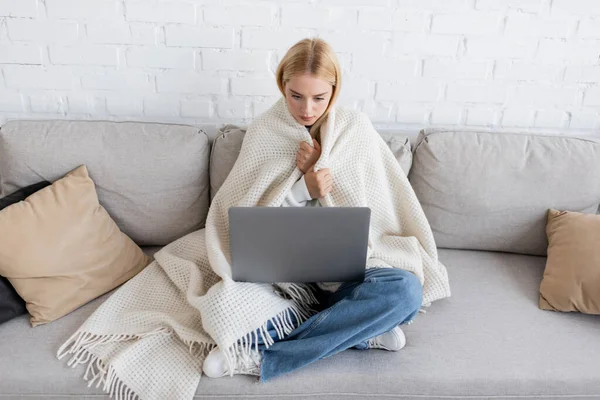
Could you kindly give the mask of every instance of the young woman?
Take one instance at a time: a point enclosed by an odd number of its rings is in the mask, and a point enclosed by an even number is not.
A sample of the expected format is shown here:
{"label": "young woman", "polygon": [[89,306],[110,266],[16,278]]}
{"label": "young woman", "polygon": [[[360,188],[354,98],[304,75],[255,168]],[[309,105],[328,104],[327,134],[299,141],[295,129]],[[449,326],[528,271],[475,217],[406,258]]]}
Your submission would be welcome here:
{"label": "young woman", "polygon": [[[405,337],[399,325],[411,321],[420,309],[422,301],[422,286],[418,278],[410,272],[395,268],[367,268],[363,282],[329,283],[318,283],[320,311],[298,326],[295,319],[295,330],[282,339],[278,339],[275,328],[270,326],[269,333],[276,342],[267,348],[258,338],[258,351],[252,350],[248,355],[238,358],[233,374],[258,375],[263,382],[348,349],[381,349],[398,352],[405,344]],[[335,172],[325,168],[315,172],[313,168],[320,156],[321,128],[337,98],[341,87],[341,70],[335,54],[327,43],[319,39],[304,39],[290,48],[278,67],[276,77],[278,86],[287,103],[287,109],[297,123],[306,126],[313,139],[313,147],[303,141],[299,146],[296,156],[296,165],[304,175],[292,186],[282,206],[319,206],[319,200],[331,192],[335,185]],[[203,370],[207,376],[217,378],[230,374],[223,352],[216,347],[204,361]]]}

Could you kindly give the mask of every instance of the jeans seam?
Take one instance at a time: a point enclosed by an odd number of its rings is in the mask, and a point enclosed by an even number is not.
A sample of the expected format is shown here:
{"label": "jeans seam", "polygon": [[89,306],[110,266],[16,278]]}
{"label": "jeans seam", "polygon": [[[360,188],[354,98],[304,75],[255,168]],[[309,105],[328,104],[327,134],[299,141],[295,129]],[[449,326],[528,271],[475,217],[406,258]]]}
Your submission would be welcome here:
{"label": "jeans seam", "polygon": [[[333,308],[337,306],[343,299],[340,300],[326,310],[322,311],[318,318],[312,322],[311,326],[304,332],[297,337],[297,339],[302,339],[315,330],[322,321],[331,314]],[[352,300],[355,300],[357,298],[361,288],[361,287],[357,285],[352,296]]]}
{"label": "jeans seam", "polygon": [[322,311],[318,318],[314,321],[312,322],[310,327],[308,327],[306,331],[305,331],[297,337],[297,339],[301,339],[305,337],[317,328],[320,323],[331,313],[332,308],[336,306],[338,304],[336,303],[331,307],[326,310]]}

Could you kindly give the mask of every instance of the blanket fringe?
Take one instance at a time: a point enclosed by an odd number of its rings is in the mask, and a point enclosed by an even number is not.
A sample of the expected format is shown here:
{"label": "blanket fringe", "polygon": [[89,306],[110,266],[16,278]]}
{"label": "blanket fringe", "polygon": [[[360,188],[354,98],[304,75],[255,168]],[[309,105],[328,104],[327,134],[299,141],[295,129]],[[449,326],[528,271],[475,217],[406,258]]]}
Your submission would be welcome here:
{"label": "blanket fringe", "polygon": [[428,309],[431,305],[431,302],[426,303],[422,304],[421,308],[419,309],[419,313],[422,314],[426,314],[427,312],[427,307]]}
{"label": "blanket fringe", "polygon": [[[116,400],[137,400],[141,398],[119,378],[114,368],[111,364],[106,365],[103,360],[91,353],[92,349],[103,344],[141,339],[145,337],[156,335],[169,335],[174,332],[168,328],[159,328],[143,334],[100,335],[84,331],[79,331],[72,335],[59,349],[56,358],[61,359],[70,354],[74,355],[69,360],[67,365],[74,368],[82,364],[87,364],[83,379],[88,383],[88,388],[95,384],[96,389],[102,386],[103,391]],[[216,345],[212,343],[202,343],[183,340],[189,349],[190,354],[194,357],[205,357]]]}
{"label": "blanket fringe", "polygon": [[268,332],[268,324],[271,323],[276,332],[278,338],[281,339],[288,335],[296,328],[292,318],[294,316],[299,325],[312,316],[301,304],[296,304],[277,314],[273,317],[266,321],[263,325],[243,336],[227,349],[224,352],[231,376],[233,376],[233,371],[239,357],[243,359],[249,359],[254,345],[254,351],[258,351],[258,338],[259,334],[266,348],[268,348],[276,342]]}
{"label": "blanket fringe", "polygon": [[68,365],[71,366],[74,362],[76,366],[85,362],[80,360],[79,353],[85,350],[89,350],[103,344],[140,339],[148,336],[152,336],[161,334],[168,335],[173,334],[171,329],[162,327],[146,333],[138,334],[101,335],[85,331],[77,331],[60,347],[57,353],[58,359],[61,359],[68,354],[76,353],[74,357],[69,361]]}
{"label": "blanket fringe", "polygon": [[314,314],[318,312],[310,306],[320,303],[315,294],[315,289],[311,284],[288,283],[274,283],[275,291],[280,297],[293,301],[297,311],[307,319]]}

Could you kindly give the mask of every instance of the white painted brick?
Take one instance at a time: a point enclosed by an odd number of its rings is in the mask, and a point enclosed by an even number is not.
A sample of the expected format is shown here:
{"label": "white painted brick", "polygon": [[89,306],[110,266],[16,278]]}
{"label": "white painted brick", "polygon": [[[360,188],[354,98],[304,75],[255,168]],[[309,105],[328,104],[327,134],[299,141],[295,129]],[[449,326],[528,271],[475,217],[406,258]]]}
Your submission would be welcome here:
{"label": "white painted brick", "polygon": [[600,125],[600,115],[596,109],[586,109],[582,110],[579,110],[572,112],[570,127],[572,129],[583,129],[598,128]]}
{"label": "white painted brick", "polygon": [[512,10],[516,10],[522,12],[531,13],[535,13],[539,11],[542,7],[542,0],[477,0],[475,8],[478,10],[487,11],[503,11],[507,9]]}
{"label": "white painted brick", "polygon": [[102,44],[125,44],[152,45],[156,44],[157,28],[149,24],[139,23],[111,22],[106,22],[100,23],[94,22],[86,24],[87,41],[91,43]]}
{"label": "white painted brick", "polygon": [[182,117],[199,118],[211,118],[211,101],[207,99],[201,99],[197,100],[181,100],[181,113]]}
{"label": "white painted brick", "polygon": [[418,104],[416,105],[411,103],[405,104],[400,103],[397,107],[396,117],[396,121],[400,123],[413,124],[426,124],[429,116],[431,112],[432,106],[423,104],[423,105]]}
{"label": "white painted brick", "polygon": [[384,30],[391,30],[393,26],[393,15],[388,8],[374,7],[366,7],[359,10],[358,19],[358,26],[363,29]]}
{"label": "white painted brick", "polygon": [[141,116],[143,113],[143,107],[142,98],[136,96],[132,96],[128,93],[110,92],[105,97],[107,110],[109,114],[117,116],[123,116],[132,117]]}
{"label": "white painted brick", "polygon": [[536,58],[542,62],[547,63],[554,62],[552,63],[557,63],[558,61],[568,57],[569,50],[569,46],[564,40],[552,39],[544,39],[540,40],[536,56]]}
{"label": "white painted brick", "polygon": [[487,62],[474,60],[457,61],[445,59],[431,59],[429,60],[425,60],[423,67],[423,76],[427,78],[467,79],[485,79],[487,68]]}
{"label": "white painted brick", "polygon": [[600,106],[600,87],[593,87],[595,88],[588,89],[585,94],[584,101],[584,105],[587,106]]}
{"label": "white painted brick", "polygon": [[93,22],[86,24],[86,37],[88,42],[96,44],[126,44],[149,45],[155,45],[157,42],[157,27],[147,23],[106,22]]}
{"label": "white painted brick", "polygon": [[219,118],[230,119],[241,119],[246,118],[249,114],[249,106],[246,101],[242,100],[232,99],[225,99],[218,101],[217,114]]}
{"label": "white painted brick", "polygon": [[[272,29],[258,28],[242,28],[241,44],[243,48],[252,49],[279,49],[286,50],[300,40],[310,36],[310,32],[303,30],[293,30],[285,28]],[[336,48],[336,51],[344,51],[342,50]]]}
{"label": "white painted brick", "polygon": [[141,45],[153,45],[157,44],[157,40],[158,28],[150,24],[140,23],[130,23],[131,31],[131,43]]}
{"label": "white painted brick", "polygon": [[488,107],[469,107],[467,109],[466,122],[465,120],[466,125],[471,126],[485,126],[489,127],[494,125],[495,117],[495,109]]}
{"label": "white painted brick", "polygon": [[210,94],[223,94],[225,85],[221,78],[216,77],[206,74],[199,74],[191,72],[168,71],[161,74],[156,77],[157,85],[157,89],[159,93],[175,93]]}
{"label": "white painted brick", "polygon": [[24,112],[23,100],[22,95],[18,93],[11,93],[3,92],[0,96],[0,111],[5,112]]}
{"label": "white painted brick", "polygon": [[[335,53],[341,68],[344,75],[350,71],[352,63],[352,59],[353,55],[352,54],[342,53]],[[272,69],[273,73],[276,71],[277,65],[278,64],[274,65]],[[357,57],[361,55],[359,51],[354,55]]]}
{"label": "white painted brick", "polygon": [[242,26],[260,26],[271,25],[276,22],[277,10],[273,5],[268,5],[252,4],[254,5],[216,6],[205,6],[203,12],[205,24]]}
{"label": "white painted brick", "polygon": [[125,23],[109,22],[96,22],[86,24],[86,35],[88,41],[92,43],[103,44],[128,44],[132,43],[131,32],[129,24]]}
{"label": "white painted brick", "polygon": [[389,121],[394,119],[396,107],[394,103],[390,102],[386,103],[376,102],[371,100],[367,100],[363,105],[361,110],[370,118],[372,122],[384,122]]}
{"label": "white painted brick", "polygon": [[6,16],[9,17],[37,17],[37,0],[0,0],[0,17]]}
{"label": "white painted brick", "polygon": [[87,0],[83,1],[79,0],[45,0],[48,16],[53,19],[60,19],[93,20],[104,19],[109,20],[117,18],[117,3],[113,0]]}
{"label": "white painted brick", "polygon": [[21,64],[40,65],[42,62],[40,47],[36,45],[20,44],[0,44],[0,64]]}
{"label": "white painted brick", "polygon": [[502,16],[498,13],[492,13],[476,12],[478,13],[446,14],[434,15],[432,23],[432,33],[451,34],[476,35],[490,35],[496,33],[499,29]]}
{"label": "white painted brick", "polygon": [[446,56],[451,57],[456,55],[458,50],[459,40],[459,36],[439,35],[431,35],[420,33],[395,33],[393,40],[393,51],[395,55],[416,55],[439,56]]}
{"label": "white painted brick", "polygon": [[600,40],[582,40],[575,42],[569,42],[570,48],[568,52],[567,51],[567,56],[572,64],[573,63],[582,62],[580,63],[597,65],[600,61]]}
{"label": "white painted brick", "polygon": [[570,20],[563,17],[551,17],[528,14],[516,13],[511,13],[507,18],[505,34],[509,36],[524,37],[532,37],[539,38],[543,37],[550,38],[566,38],[569,31]]}
{"label": "white painted brick", "polygon": [[590,65],[596,65],[600,59],[600,40],[576,40],[568,42],[554,39],[541,39],[539,45],[536,57],[541,63],[555,63],[561,60],[568,64],[573,65],[581,64]]}
{"label": "white painted brick", "polygon": [[600,18],[596,17],[597,18],[589,18],[583,19],[580,23],[578,33],[579,37],[584,38],[596,38],[596,39],[600,38]]}
{"label": "white painted brick", "polygon": [[180,116],[180,100],[169,96],[153,96],[144,98],[144,115],[148,116],[157,117],[176,117]]}
{"label": "white painted brick", "polygon": [[560,78],[564,67],[559,64],[537,64],[529,61],[517,60],[501,60],[496,63],[495,74],[495,79],[498,80],[521,81],[558,81]]}
{"label": "white painted brick", "polygon": [[[406,125],[456,125],[555,129],[559,130],[600,131],[600,2],[581,0],[329,0],[302,2],[296,0],[251,2],[243,0],[0,0],[0,91],[0,121],[14,117],[142,119],[194,123],[202,120],[243,124],[265,111],[280,97],[272,74],[288,48],[302,38],[319,36],[328,41],[339,57],[344,77],[340,103],[367,113],[373,121],[389,128]],[[102,49],[114,48],[107,60]]]}
{"label": "white painted brick", "polygon": [[[365,0],[320,0],[320,3],[324,5],[332,5],[349,7],[350,6],[365,6]],[[369,6],[389,6],[392,0],[370,0],[368,3]]]}
{"label": "white painted brick", "polygon": [[346,99],[341,99],[338,101],[338,105],[342,107],[347,108],[363,111],[361,110],[365,107],[361,107],[362,102],[358,100]]}
{"label": "white painted brick", "polygon": [[176,69],[191,69],[194,65],[194,53],[192,49],[156,48],[147,47],[149,48],[131,48],[126,51],[126,58],[128,66],[133,67],[159,68]]}
{"label": "white painted brick", "polygon": [[148,75],[140,73],[121,71],[107,71],[101,74],[87,74],[81,77],[82,86],[84,89],[118,91],[122,90],[144,92],[149,92],[153,90],[154,86]]}
{"label": "white painted brick", "polygon": [[426,26],[428,14],[422,11],[399,9],[390,10],[389,8],[373,7],[367,7],[359,9],[358,20],[358,26],[363,29],[380,30],[386,30],[409,31],[418,32],[423,31]]}
{"label": "white painted brick", "polygon": [[505,127],[518,127],[523,128],[532,126],[534,121],[535,112],[536,111],[530,108],[520,107],[511,107],[504,110],[501,122],[501,125]]}
{"label": "white painted brick", "polygon": [[234,28],[215,28],[203,27],[199,28],[180,25],[170,25],[166,27],[166,46],[191,47],[227,48],[232,48],[234,44]]}
{"label": "white painted brick", "polygon": [[360,100],[365,99],[373,99],[372,84],[369,80],[356,78],[352,77],[346,76],[343,81],[340,94],[340,98],[345,100],[356,99]]}
{"label": "white painted brick", "polygon": [[415,76],[416,69],[417,65],[415,59],[394,59],[380,56],[374,57],[359,57],[355,58],[353,66],[353,72],[358,76],[369,78],[374,76],[378,79],[392,81],[405,80],[410,79]]}
{"label": "white painted brick", "polygon": [[466,0],[397,0],[396,3],[400,8],[413,8],[426,9],[436,11],[459,11],[462,9],[467,9],[470,3]]}
{"label": "white painted brick", "polygon": [[394,30],[410,32],[422,32],[429,27],[429,13],[419,10],[409,10],[401,8],[393,11],[392,18],[393,16],[392,27]]}
{"label": "white painted brick", "polygon": [[67,108],[66,99],[56,94],[49,93],[47,94],[33,94],[28,97],[30,97],[31,111],[41,113],[62,114],[65,112]]}
{"label": "white painted brick", "polygon": [[395,84],[377,83],[377,86],[375,100],[390,100],[400,102],[433,102],[438,99],[441,85],[425,81],[425,82],[406,84]]}
{"label": "white painted brick", "polygon": [[576,82],[598,84],[600,81],[600,66],[568,66],[566,69],[565,78],[565,82],[571,83]]}
{"label": "white painted brick", "polygon": [[233,95],[250,96],[273,96],[280,92],[274,78],[256,78],[248,77],[246,78],[233,78],[231,81],[231,91]]}
{"label": "white painted brick", "polygon": [[202,67],[206,70],[220,70],[268,72],[269,52],[265,51],[257,51],[251,52],[235,50],[231,51],[219,51],[207,49],[202,51]]}
{"label": "white painted brick", "polygon": [[525,105],[539,107],[549,107],[572,106],[576,100],[578,92],[577,88],[559,87],[552,87],[536,85],[529,85],[525,86],[520,86],[513,88],[510,90],[507,103],[513,105]]}
{"label": "white painted brick", "polygon": [[78,36],[78,24],[71,22],[41,21],[25,19],[8,19],[6,22],[10,39],[14,41],[27,41],[39,43],[57,43],[68,44],[77,40]]}
{"label": "white painted brick", "polygon": [[500,84],[463,83],[452,83],[448,85],[446,93],[446,100],[450,102],[471,103],[482,103],[486,104],[493,103],[503,103],[506,98],[508,90],[507,86]]}
{"label": "white painted brick", "polygon": [[325,8],[308,4],[290,4],[282,8],[281,22],[282,26],[297,28],[321,28],[329,26],[340,28],[356,25],[356,11],[345,8]]}
{"label": "white painted brick", "polygon": [[193,4],[189,3],[174,1],[143,1],[129,2],[126,2],[126,12],[125,16],[128,21],[155,22],[166,23],[186,23],[191,24],[195,23],[195,8]]}
{"label": "white painted brick", "polygon": [[456,125],[460,123],[461,115],[462,108],[457,106],[447,105],[441,105],[434,108],[431,114],[431,123],[441,125]]}
{"label": "white painted brick", "polygon": [[100,114],[104,112],[105,104],[103,99],[95,96],[91,94],[79,93],[74,93],[66,96],[68,107],[68,113],[85,114]]}
{"label": "white painted brick", "polygon": [[[350,53],[355,54],[355,59],[357,54],[374,55],[383,54],[386,42],[391,38],[391,33],[381,32],[360,32],[356,31],[338,32],[327,31],[320,32],[319,36],[330,44],[334,51],[342,53]],[[295,43],[290,43],[289,47]]]}
{"label": "white painted brick", "polygon": [[593,0],[553,0],[552,5],[552,12],[556,14],[562,14],[560,15],[569,14],[592,15],[596,15],[600,14],[600,2]]}
{"label": "white painted brick", "polygon": [[513,58],[528,58],[534,55],[537,45],[537,40],[515,37],[483,37],[468,37],[466,43],[466,56],[474,58],[492,58],[496,59]]}
{"label": "white painted brick", "polygon": [[10,88],[21,89],[73,89],[75,86],[76,79],[68,69],[52,70],[45,70],[40,67],[28,66],[7,66],[3,68],[6,86]]}
{"label": "white painted brick", "polygon": [[536,117],[534,125],[536,127],[545,128],[560,127],[565,119],[567,114],[563,111],[538,110],[536,114]]}
{"label": "white painted brick", "polygon": [[253,111],[252,115],[254,118],[260,115],[272,107],[273,104],[280,99],[280,96],[275,97],[274,95],[273,97],[269,97],[262,99],[259,102],[258,100],[254,101],[252,106]]}
{"label": "white painted brick", "polygon": [[73,47],[65,47],[51,46],[49,49],[49,53],[50,61],[56,65],[92,65],[113,66],[117,66],[118,62],[117,53],[117,48],[113,47],[99,46]]}

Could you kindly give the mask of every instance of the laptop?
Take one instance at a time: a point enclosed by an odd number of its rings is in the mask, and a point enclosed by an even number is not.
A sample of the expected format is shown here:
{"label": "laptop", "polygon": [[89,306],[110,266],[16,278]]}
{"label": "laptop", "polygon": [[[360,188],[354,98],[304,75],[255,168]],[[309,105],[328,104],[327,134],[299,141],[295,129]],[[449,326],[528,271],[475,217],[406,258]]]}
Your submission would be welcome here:
{"label": "laptop", "polygon": [[369,207],[230,207],[229,212],[230,244],[231,249],[232,277],[234,281],[270,283],[277,282],[329,282],[364,281],[371,211]]}

